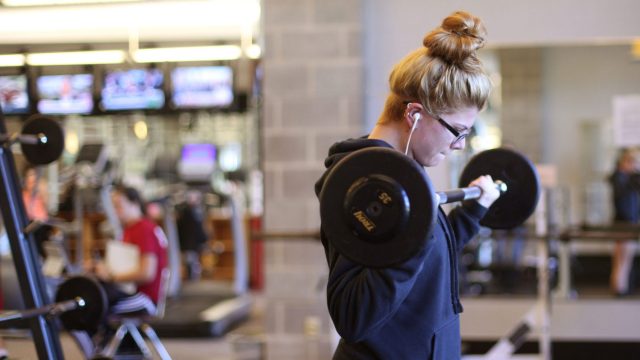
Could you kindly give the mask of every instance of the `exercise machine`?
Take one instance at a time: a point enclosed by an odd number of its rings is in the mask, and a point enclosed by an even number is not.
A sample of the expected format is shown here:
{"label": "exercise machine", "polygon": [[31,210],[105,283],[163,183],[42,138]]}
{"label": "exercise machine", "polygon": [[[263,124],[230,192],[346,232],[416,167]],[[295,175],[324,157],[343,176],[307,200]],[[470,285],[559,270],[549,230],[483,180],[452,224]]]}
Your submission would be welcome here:
{"label": "exercise machine", "polygon": [[86,143],[81,146],[74,163],[68,170],[67,188],[59,210],[73,216],[73,222],[64,228],[71,228],[76,241],[74,247],[75,253],[74,262],[76,268],[81,269],[87,250],[83,241],[85,226],[85,216],[87,212],[104,214],[110,227],[110,237],[116,239],[121,238],[122,228],[120,223],[116,216],[110,196],[113,180],[113,169],[111,160],[109,160],[106,146],[101,143]]}
{"label": "exercise machine", "polygon": [[[226,194],[217,193],[229,205],[231,229],[234,251],[234,270],[233,283],[208,280],[178,282],[179,287],[172,292],[167,302],[165,316],[150,323],[160,336],[175,337],[215,337],[222,336],[234,326],[248,318],[251,310],[252,301],[248,292],[248,274],[247,243],[243,223],[244,214],[239,203],[240,199],[239,190],[231,190]],[[181,151],[181,157],[176,161],[171,161],[167,158],[158,159],[149,173],[169,182],[179,179],[189,188],[212,192],[211,181],[215,169],[216,159],[216,147],[211,144],[185,144]],[[169,242],[169,248],[175,250],[180,247],[176,229],[175,216],[171,216],[176,206],[182,200],[176,199],[184,190],[162,200],[165,215],[163,219]],[[169,263],[173,274],[180,274],[180,263],[171,260],[170,255]]]}
{"label": "exercise machine", "polygon": [[[9,240],[16,272],[19,281],[22,297],[27,308],[42,308],[52,303],[46,291],[46,285],[41,270],[35,244],[32,233],[26,233],[24,229],[28,226],[27,216],[21,195],[21,189],[11,148],[12,143],[19,142],[22,148],[22,152],[30,163],[40,165],[46,164],[54,161],[60,156],[64,147],[64,135],[60,126],[53,120],[37,115],[27,120],[20,135],[8,135],[3,114],[0,109],[0,194],[0,208]],[[29,317],[28,322],[34,341],[39,359],[64,359],[57,329],[52,319],[47,318],[44,314],[39,313],[33,317]]]}

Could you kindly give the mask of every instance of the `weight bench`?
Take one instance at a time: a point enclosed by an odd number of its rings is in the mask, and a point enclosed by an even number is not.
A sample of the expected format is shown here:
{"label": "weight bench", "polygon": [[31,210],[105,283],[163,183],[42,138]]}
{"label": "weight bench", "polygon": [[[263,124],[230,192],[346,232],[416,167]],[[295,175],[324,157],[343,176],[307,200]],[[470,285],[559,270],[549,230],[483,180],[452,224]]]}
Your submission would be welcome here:
{"label": "weight bench", "polygon": [[128,333],[132,337],[139,351],[145,359],[151,359],[153,356],[145,338],[149,340],[151,347],[162,360],[172,360],[166,349],[153,329],[149,324],[152,320],[162,318],[164,315],[170,277],[170,270],[166,267],[161,274],[161,281],[160,292],[155,314],[146,315],[132,314],[119,314],[113,315],[108,318],[108,322],[116,328],[115,334],[100,353],[101,357],[118,359],[118,352],[125,337]]}

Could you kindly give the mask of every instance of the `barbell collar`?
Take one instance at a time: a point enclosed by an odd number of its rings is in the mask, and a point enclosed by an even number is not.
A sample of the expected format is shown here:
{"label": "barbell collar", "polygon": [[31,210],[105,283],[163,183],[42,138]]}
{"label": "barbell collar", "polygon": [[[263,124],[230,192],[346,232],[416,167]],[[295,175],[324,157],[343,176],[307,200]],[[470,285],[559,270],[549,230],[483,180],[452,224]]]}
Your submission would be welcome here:
{"label": "barbell collar", "polygon": [[[477,186],[472,186],[468,187],[462,188],[439,192],[437,192],[439,204],[446,204],[461,201],[474,199],[478,199],[482,194],[482,189]],[[494,181],[494,185],[501,195],[506,192],[508,188],[506,183],[499,180]]]}
{"label": "barbell collar", "polygon": [[81,297],[76,297],[74,299],[58,303],[54,303],[51,309],[48,313],[50,315],[55,316],[62,313],[80,308],[84,307],[86,304],[85,300]]}
{"label": "barbell collar", "polygon": [[23,134],[18,137],[18,142],[22,144],[31,145],[47,144],[48,142],[48,138],[45,134],[41,133],[35,135],[27,134]]}

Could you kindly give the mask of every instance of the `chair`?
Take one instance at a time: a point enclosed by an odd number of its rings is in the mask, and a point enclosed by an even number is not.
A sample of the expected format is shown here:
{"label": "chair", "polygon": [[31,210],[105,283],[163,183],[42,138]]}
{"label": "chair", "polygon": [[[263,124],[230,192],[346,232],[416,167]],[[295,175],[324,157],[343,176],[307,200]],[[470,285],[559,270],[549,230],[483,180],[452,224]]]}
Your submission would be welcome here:
{"label": "chair", "polygon": [[159,296],[155,314],[147,315],[134,315],[120,314],[114,315],[109,318],[109,322],[114,325],[117,329],[114,335],[102,351],[100,355],[106,358],[118,358],[117,353],[121,345],[123,340],[127,334],[131,335],[135,343],[145,359],[149,359],[153,358],[152,354],[143,335],[144,334],[149,341],[153,349],[162,360],[171,360],[171,357],[155,332],[152,327],[148,324],[150,320],[164,317],[166,305],[168,290],[170,282],[170,270],[166,268],[161,271],[161,283]]}

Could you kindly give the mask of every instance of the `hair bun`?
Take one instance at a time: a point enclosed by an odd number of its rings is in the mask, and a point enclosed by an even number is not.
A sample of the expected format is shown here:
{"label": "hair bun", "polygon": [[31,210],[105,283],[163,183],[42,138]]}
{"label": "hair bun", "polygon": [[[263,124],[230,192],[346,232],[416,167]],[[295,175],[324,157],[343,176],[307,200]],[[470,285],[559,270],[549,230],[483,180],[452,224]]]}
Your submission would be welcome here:
{"label": "hair bun", "polygon": [[440,27],[435,29],[425,36],[423,40],[423,45],[428,48],[429,54],[433,57],[438,57],[449,63],[461,63],[470,56],[475,56],[475,52],[484,45],[486,30],[484,26],[479,18],[467,12],[461,11],[457,11],[444,19]]}

